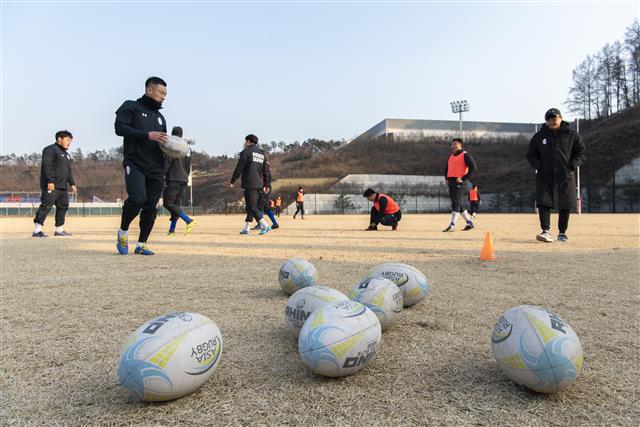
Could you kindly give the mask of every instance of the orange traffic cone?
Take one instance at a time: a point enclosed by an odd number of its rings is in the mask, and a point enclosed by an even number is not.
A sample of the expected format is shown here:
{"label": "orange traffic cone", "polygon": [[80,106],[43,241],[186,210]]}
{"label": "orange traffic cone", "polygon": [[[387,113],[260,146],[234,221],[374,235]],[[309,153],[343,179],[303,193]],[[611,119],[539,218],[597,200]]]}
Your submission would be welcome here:
{"label": "orange traffic cone", "polygon": [[495,250],[493,243],[492,235],[489,231],[485,234],[483,246],[480,253],[480,260],[492,261],[496,259]]}

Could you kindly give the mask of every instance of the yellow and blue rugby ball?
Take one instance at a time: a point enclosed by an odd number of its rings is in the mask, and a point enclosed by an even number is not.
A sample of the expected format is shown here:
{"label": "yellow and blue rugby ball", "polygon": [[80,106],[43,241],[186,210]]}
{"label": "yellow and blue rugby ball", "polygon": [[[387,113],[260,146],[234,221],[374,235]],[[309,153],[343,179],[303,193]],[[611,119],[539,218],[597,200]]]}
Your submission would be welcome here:
{"label": "yellow and blue rugby ball", "polygon": [[131,334],[121,350],[118,369],[118,382],[140,399],[146,401],[164,401],[178,398],[193,391],[206,382],[220,364],[222,349],[222,337],[218,326],[210,319],[197,313],[177,312],[159,317],[146,322]]}
{"label": "yellow and blue rugby ball", "polygon": [[513,381],[541,393],[553,393],[564,389],[575,382],[582,367],[584,356],[580,340],[570,325],[556,314],[536,306],[523,305],[508,309],[500,317],[495,325],[491,338],[492,352],[499,368]]}
{"label": "yellow and blue rugby ball", "polygon": [[339,377],[352,374],[363,368],[374,359],[381,342],[381,327],[377,316],[365,305],[351,301],[340,301],[340,302],[328,304],[314,311],[304,324],[300,332],[298,341],[299,351],[304,363],[316,374],[331,377]]}

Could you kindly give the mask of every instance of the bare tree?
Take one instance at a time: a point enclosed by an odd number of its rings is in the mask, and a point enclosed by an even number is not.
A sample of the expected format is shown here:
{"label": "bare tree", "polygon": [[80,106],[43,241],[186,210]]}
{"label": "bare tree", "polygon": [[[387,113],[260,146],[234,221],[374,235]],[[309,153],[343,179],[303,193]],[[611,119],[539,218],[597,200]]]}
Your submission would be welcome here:
{"label": "bare tree", "polygon": [[590,54],[580,65],[573,70],[573,84],[570,88],[568,98],[566,102],[571,112],[581,113],[584,118],[591,119],[594,108],[597,100],[596,96],[597,88],[597,70],[595,60]]}
{"label": "bare tree", "polygon": [[625,35],[624,48],[629,56],[627,61],[630,84],[632,105],[640,102],[640,21],[636,18],[632,24],[627,29]]}

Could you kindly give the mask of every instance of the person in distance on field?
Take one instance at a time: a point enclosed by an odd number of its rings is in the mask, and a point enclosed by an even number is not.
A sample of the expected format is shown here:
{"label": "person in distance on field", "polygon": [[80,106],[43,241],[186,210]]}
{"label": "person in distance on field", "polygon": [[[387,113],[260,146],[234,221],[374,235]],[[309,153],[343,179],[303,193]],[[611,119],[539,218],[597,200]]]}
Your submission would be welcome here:
{"label": "person in distance on field", "polygon": [[[171,212],[170,223],[170,227],[168,233],[169,236],[174,236],[177,223],[180,218],[186,223],[186,226],[184,234],[187,235],[191,233],[195,223],[181,208],[181,203],[184,192],[188,182],[191,165],[191,152],[182,158],[167,159],[167,169],[165,173],[165,187],[163,195],[163,205]],[[172,135],[182,138],[183,132],[182,127],[173,127],[172,131]]]}
{"label": "person in distance on field", "polygon": [[143,255],[151,255],[155,253],[147,247],[147,241],[152,230],[157,216],[157,204],[164,188],[165,157],[159,145],[167,142],[168,138],[166,121],[160,110],[167,94],[167,84],[162,78],[151,77],[145,81],[145,94],[135,101],[127,100],[116,110],[115,129],[116,135],[123,137],[124,153],[125,184],[128,196],[123,205],[120,228],[117,235],[117,251],[123,255],[128,254],[128,231],[131,223],[140,213],[140,231],[135,253]]}
{"label": "person in distance on field", "polygon": [[296,195],[296,211],[293,216],[293,219],[295,219],[299,212],[300,214],[302,219],[304,220],[305,211],[304,210],[304,191],[302,187],[299,187],[299,188]]}
{"label": "person in distance on field", "polygon": [[559,233],[557,239],[561,242],[567,242],[568,238],[566,234],[569,222],[570,210],[576,208],[576,171],[586,158],[586,147],[576,132],[572,130],[567,122],[563,120],[560,111],[554,107],[545,112],[545,123],[537,133],[531,139],[527,155],[527,160],[536,171],[536,200],[542,232],[535,237],[539,241],[548,243],[553,242],[550,232],[550,223],[551,209],[557,208],[559,213],[558,224]]}
{"label": "person in distance on field", "polygon": [[473,229],[474,225],[471,219],[463,205],[463,195],[466,182],[477,168],[474,159],[470,154],[463,150],[463,140],[460,138],[454,138],[451,145],[452,153],[449,157],[445,169],[445,176],[449,189],[449,193],[452,204],[451,224],[442,232],[451,232],[455,231],[456,223],[460,214],[467,223],[464,232]]}
{"label": "person in distance on field", "polygon": [[398,230],[398,224],[402,216],[401,210],[398,204],[389,196],[385,194],[377,192],[369,187],[364,193],[363,196],[373,203],[370,215],[370,224],[366,231],[373,231],[378,230],[377,226],[380,224],[388,226],[391,226],[393,231]]}
{"label": "person in distance on field", "polygon": [[282,201],[281,196],[279,193],[276,198],[274,203],[275,205],[275,212],[277,217],[280,217],[281,209],[282,205]]}
{"label": "person in distance on field", "polygon": [[258,206],[258,202],[261,191],[268,193],[271,184],[270,179],[270,174],[267,164],[268,160],[266,154],[262,149],[258,147],[258,137],[252,134],[250,134],[245,137],[244,149],[239,156],[237,164],[230,181],[229,187],[234,189],[234,182],[241,177],[241,185],[244,190],[244,194],[247,216],[246,214],[245,225],[239,234],[248,235],[254,217],[258,221],[261,226],[260,236],[268,233],[271,229],[264,220],[263,215]]}
{"label": "person in distance on field", "polygon": [[481,199],[480,196],[477,185],[474,184],[470,190],[469,189],[468,198],[470,205],[470,209],[469,213],[471,217],[475,219],[477,213],[479,209],[479,204]]}
{"label": "person in distance on field", "polygon": [[[274,212],[275,202],[269,198],[272,190],[270,184],[267,189],[268,191],[261,190],[260,195],[258,201],[258,207],[264,214],[266,213],[272,223],[271,228],[273,230],[279,228],[279,225],[275,217]],[[263,178],[263,182],[271,182],[271,167],[268,161],[265,170],[266,175]],[[261,229],[262,227],[260,223],[252,228],[252,230]]]}
{"label": "person in distance on field", "polygon": [[77,192],[71,166],[72,160],[68,150],[72,142],[73,136],[68,130],[62,130],[55,134],[55,143],[45,147],[42,153],[40,184],[41,190],[41,202],[34,219],[35,227],[31,237],[43,238],[48,237],[42,230],[46,218],[52,207],[56,205],[54,237],[68,237],[72,235],[64,230],[65,219],[69,204],[69,190],[72,194]]}

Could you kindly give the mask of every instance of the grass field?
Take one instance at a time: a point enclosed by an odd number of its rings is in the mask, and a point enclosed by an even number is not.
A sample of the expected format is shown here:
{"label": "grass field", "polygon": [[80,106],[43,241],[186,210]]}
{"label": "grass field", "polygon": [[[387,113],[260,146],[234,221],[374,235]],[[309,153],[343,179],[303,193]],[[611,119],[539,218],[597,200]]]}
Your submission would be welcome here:
{"label": "grass field", "polygon": [[[639,215],[585,215],[571,217],[570,243],[536,243],[537,219],[534,215],[480,215],[475,231],[441,234],[448,221],[447,215],[405,215],[398,232],[364,233],[368,218],[361,216],[310,216],[304,221],[282,218],[282,228],[262,237],[237,235],[243,219],[239,216],[201,216],[192,236],[165,237],[167,217],[160,218],[149,246],[158,252],[152,257],[115,255],[115,233],[118,217],[68,218],[67,228],[73,239],[32,239],[30,218],[2,218],[0,424],[6,424],[265,425],[634,425],[640,424],[639,321]],[[425,301],[404,311],[398,324],[384,334],[380,352],[368,367],[352,376],[336,380],[314,377],[302,362],[283,320],[286,297],[279,289],[277,275],[281,261],[294,256],[305,257],[317,266],[322,283],[345,292],[376,263],[392,261],[412,263],[430,278],[431,291]],[[117,384],[116,371],[119,350],[127,335],[147,319],[176,310],[193,311],[209,316],[221,327],[225,346],[220,367],[203,387],[182,399],[162,404],[139,403]],[[497,370],[490,351],[490,333],[497,318],[506,308],[521,304],[541,305],[560,314],[579,334],[587,359],[577,383],[558,395],[539,395],[515,385]],[[485,263],[478,259],[484,231],[492,231],[499,260]],[[52,217],[44,228],[52,234]]]}

